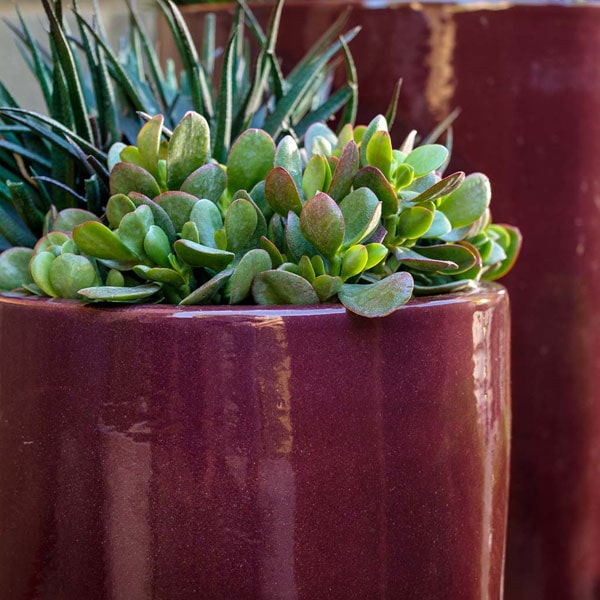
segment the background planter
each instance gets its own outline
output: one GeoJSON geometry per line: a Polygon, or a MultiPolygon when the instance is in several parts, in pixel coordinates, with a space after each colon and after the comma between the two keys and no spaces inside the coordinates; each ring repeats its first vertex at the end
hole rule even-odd
{"type": "Polygon", "coordinates": [[[23,599],[141,599],[350,598],[501,598],[508,471],[508,299],[502,288],[490,285],[470,294],[416,300],[386,319],[365,321],[334,305],[308,308],[206,308],[183,310],[172,307],[93,308],[66,301],[0,299],[0,598],[23,599]]]}
{"type": "MultiPolygon", "coordinates": [[[[425,133],[457,106],[463,111],[455,125],[454,148],[455,164],[466,171],[482,170],[494,184],[494,220],[518,225],[526,242],[517,265],[506,281],[513,304],[513,343],[514,422],[506,595],[509,600],[587,600],[600,598],[600,335],[600,311],[595,300],[600,294],[600,171],[596,161],[600,151],[600,121],[596,116],[600,105],[600,6],[515,5],[393,4],[375,10],[355,3],[348,27],[359,24],[364,28],[351,45],[359,74],[361,119],[367,120],[387,107],[395,80],[403,78],[400,121],[395,130],[398,139],[411,127],[425,133]]],[[[278,51],[291,60],[298,57],[350,2],[307,2],[286,4],[278,51]]],[[[188,19],[198,32],[203,12],[189,8],[188,19]]]]}

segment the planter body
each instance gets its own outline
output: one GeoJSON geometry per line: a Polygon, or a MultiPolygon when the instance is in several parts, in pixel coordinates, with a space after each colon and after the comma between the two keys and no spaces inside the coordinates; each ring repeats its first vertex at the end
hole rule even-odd
{"type": "Polygon", "coordinates": [[[387,319],[364,320],[334,305],[306,308],[179,309],[171,307],[93,308],[66,301],[0,299],[0,597],[15,600],[275,599],[334,600],[385,598],[500,599],[505,540],[510,416],[508,390],[508,299],[502,287],[489,286],[475,293],[414,301],[387,319]]]}
{"type": "MultiPolygon", "coordinates": [[[[457,169],[486,172],[494,184],[494,220],[519,225],[526,241],[518,264],[506,280],[513,304],[513,345],[514,421],[506,587],[507,600],[597,600],[600,596],[600,311],[597,300],[600,295],[600,123],[600,6],[587,3],[576,6],[492,4],[399,4],[370,9],[354,3],[348,26],[362,24],[362,31],[351,44],[359,76],[361,121],[386,110],[395,80],[403,78],[398,126],[394,129],[398,141],[411,127],[425,133],[457,106],[463,111],[454,128],[454,163],[457,169]]],[[[287,3],[278,50],[291,64],[339,15],[345,2],[287,3]]],[[[203,12],[190,10],[188,18],[198,32],[203,12]]]]}

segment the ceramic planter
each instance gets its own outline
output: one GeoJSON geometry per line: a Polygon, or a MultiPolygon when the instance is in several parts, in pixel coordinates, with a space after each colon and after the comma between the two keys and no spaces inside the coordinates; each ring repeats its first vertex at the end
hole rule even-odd
{"type": "MultiPolygon", "coordinates": [[[[509,600],[588,600],[600,598],[600,342],[599,278],[600,234],[600,171],[596,165],[600,147],[600,120],[596,117],[600,102],[600,7],[582,3],[574,6],[501,4],[399,4],[380,2],[373,9],[359,3],[292,1],[285,6],[278,52],[292,62],[338,17],[345,4],[354,5],[348,26],[362,25],[362,32],[351,44],[360,79],[360,116],[364,121],[387,108],[395,80],[403,78],[397,139],[413,126],[425,133],[457,106],[463,111],[454,128],[455,168],[483,171],[492,178],[494,194],[494,220],[518,224],[526,242],[516,267],[506,280],[513,301],[514,327],[514,424],[506,595],[509,600]]],[[[200,32],[201,11],[190,6],[187,13],[190,23],[200,32]]]]}
{"type": "Polygon", "coordinates": [[[509,430],[508,298],[502,287],[489,285],[473,293],[415,300],[390,317],[373,321],[353,316],[338,306],[267,308],[86,307],[70,301],[0,298],[0,597],[15,600],[148,599],[189,600],[401,598],[496,599],[501,597],[507,501],[509,430]]]}

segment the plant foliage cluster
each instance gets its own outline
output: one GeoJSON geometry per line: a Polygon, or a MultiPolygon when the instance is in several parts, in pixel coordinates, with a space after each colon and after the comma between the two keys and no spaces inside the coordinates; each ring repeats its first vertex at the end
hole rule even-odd
{"type": "MultiPolygon", "coordinates": [[[[184,305],[257,303],[261,305],[300,304],[341,301],[349,311],[368,317],[388,315],[416,295],[465,290],[481,280],[499,279],[513,265],[521,238],[516,228],[491,223],[489,182],[485,174],[443,173],[449,161],[449,148],[437,143],[415,144],[415,131],[394,150],[386,117],[378,116],[366,126],[353,126],[356,96],[354,67],[346,45],[354,31],[334,42],[335,30],[330,31],[287,78],[283,78],[273,54],[282,2],[278,3],[266,35],[242,2],[225,52],[216,102],[212,101],[206,64],[214,50],[210,42],[202,62],[192,51],[181,89],[152,108],[151,114],[135,138],[121,125],[108,137],[99,119],[89,119],[83,94],[70,113],[45,118],[10,107],[0,109],[0,115],[17,123],[4,129],[16,138],[1,150],[19,158],[19,173],[29,167],[24,180],[7,179],[5,199],[10,201],[21,234],[8,240],[15,245],[0,256],[0,288],[38,295],[98,302],[166,302],[184,305]],[[329,73],[329,61],[341,49],[345,55],[349,82],[326,100],[317,93],[329,73]],[[240,43],[244,13],[262,47],[250,77],[240,43]],[[320,121],[345,107],[337,133],[320,121]],[[178,104],[183,96],[192,104],[181,120],[175,122],[178,104]],[[43,157],[51,175],[33,175],[43,157]],[[39,147],[27,154],[22,151],[31,140],[39,147]],[[51,155],[60,150],[60,161],[51,155]]],[[[51,24],[51,62],[36,61],[36,46],[21,25],[38,77],[52,67],[50,103],[80,80],[71,36],[61,35],[60,2],[52,6],[44,1],[51,24]]],[[[101,64],[102,82],[94,88],[96,100],[108,83],[117,81],[121,96],[130,83],[137,91],[144,89],[110,53],[101,31],[76,14],[81,36],[77,42],[91,63],[101,64]]],[[[174,4],[159,3],[185,55],[192,44],[174,4]]],[[[158,64],[131,8],[133,26],[145,61],[158,64]]],[[[154,70],[147,94],[156,100],[170,89],[154,70]]],[[[113,102],[109,105],[134,120],[138,104],[113,102]]]]}

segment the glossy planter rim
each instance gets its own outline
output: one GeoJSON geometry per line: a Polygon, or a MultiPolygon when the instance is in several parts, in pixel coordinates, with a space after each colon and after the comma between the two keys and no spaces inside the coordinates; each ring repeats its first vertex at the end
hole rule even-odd
{"type": "MultiPolygon", "coordinates": [[[[25,308],[57,311],[65,311],[71,314],[78,311],[97,311],[137,315],[141,314],[179,318],[216,317],[261,317],[265,318],[280,317],[340,315],[347,314],[353,318],[371,320],[352,313],[339,303],[324,303],[312,305],[274,305],[270,306],[248,305],[221,305],[183,306],[167,304],[132,304],[84,303],[78,300],[38,297],[2,292],[0,296],[0,302],[8,304],[19,305],[25,308]]],[[[375,321],[384,320],[400,312],[413,311],[423,307],[442,306],[465,303],[487,304],[497,298],[507,295],[507,291],[501,284],[484,282],[469,290],[444,294],[414,297],[407,303],[387,317],[375,317],[375,321]]]]}

